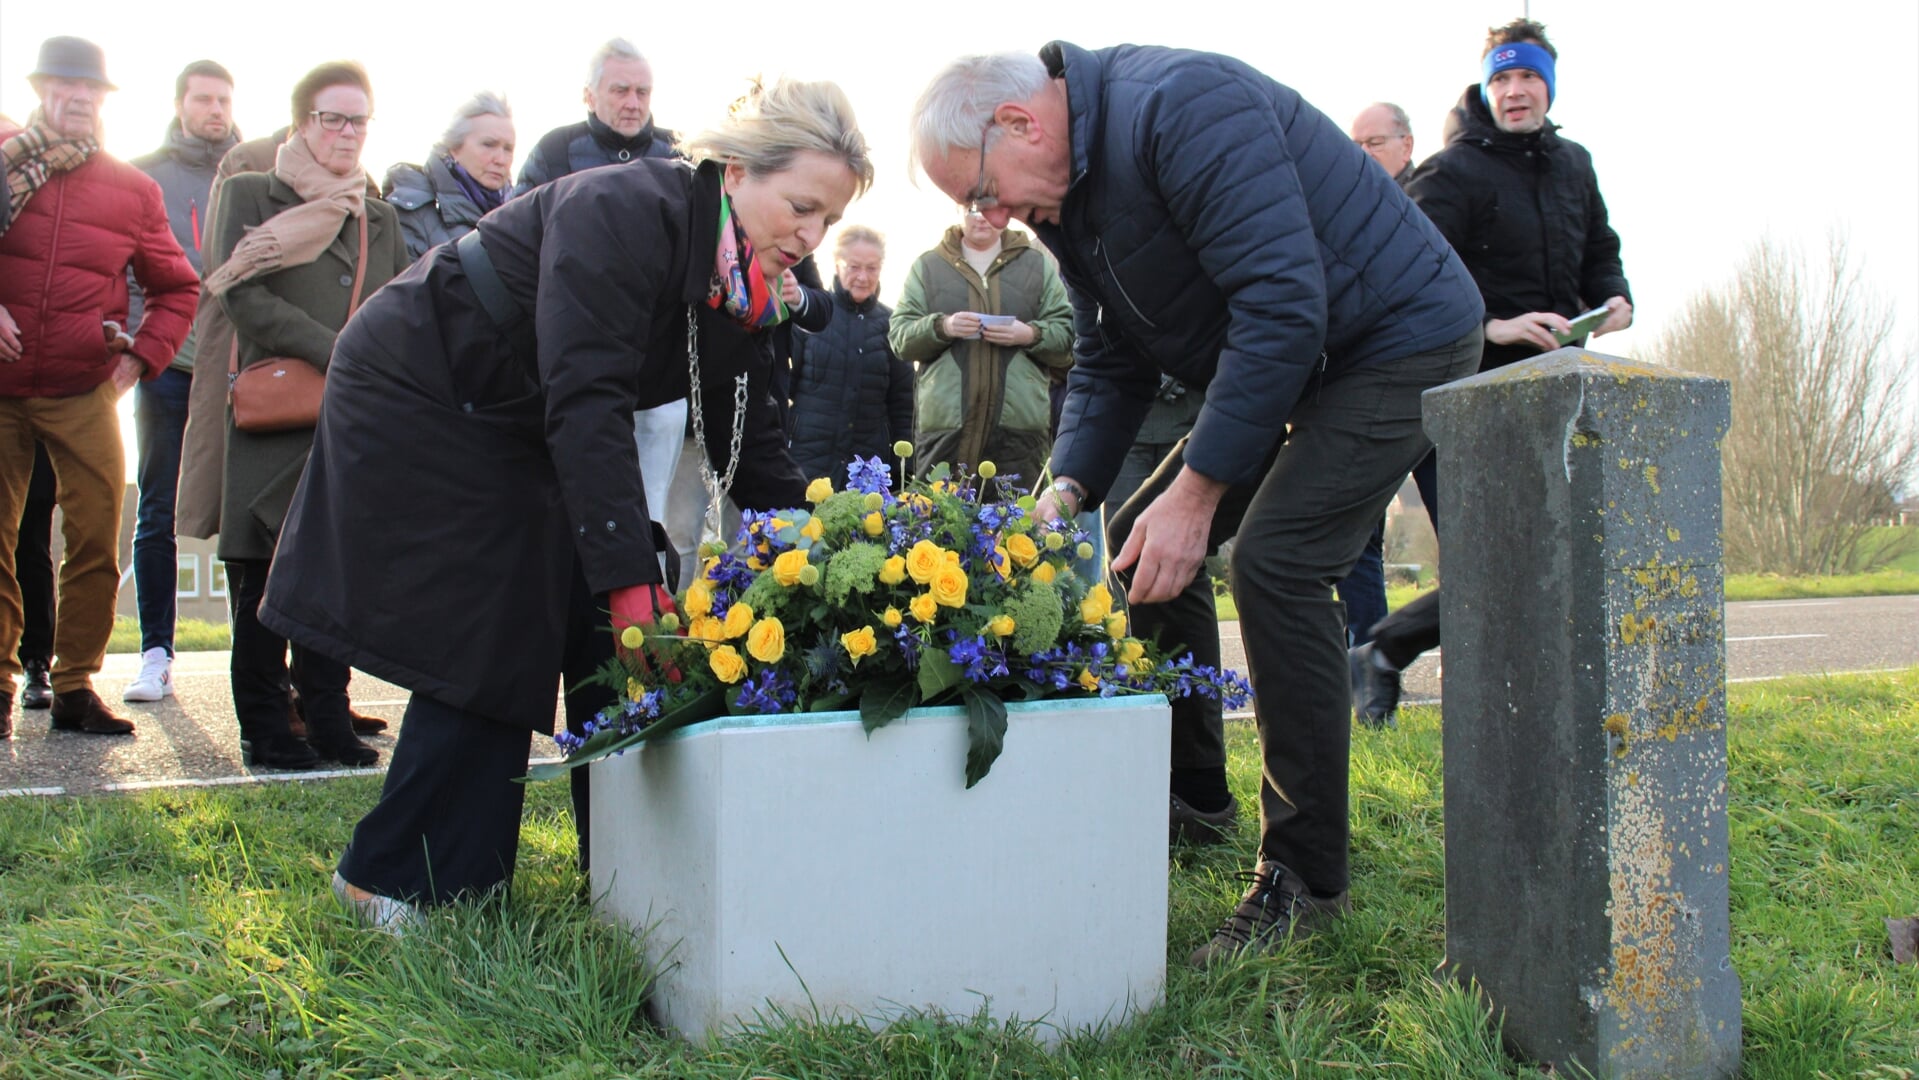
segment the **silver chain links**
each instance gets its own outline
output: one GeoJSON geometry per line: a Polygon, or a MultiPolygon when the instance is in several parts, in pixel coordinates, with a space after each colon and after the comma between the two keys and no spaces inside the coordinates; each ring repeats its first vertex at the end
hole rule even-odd
{"type": "Polygon", "coordinates": [[[721,529],[724,507],[733,484],[740,459],[748,396],[748,376],[743,374],[735,378],[734,410],[728,460],[724,474],[715,474],[707,449],[697,328],[697,308],[690,304],[687,309],[687,349],[694,434],[702,479],[709,501],[699,545],[707,534],[726,541],[721,529]]]}

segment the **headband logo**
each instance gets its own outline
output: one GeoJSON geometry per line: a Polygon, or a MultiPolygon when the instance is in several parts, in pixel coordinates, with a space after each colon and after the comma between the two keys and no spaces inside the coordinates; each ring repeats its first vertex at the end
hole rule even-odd
{"type": "Polygon", "coordinates": [[[1518,55],[1516,49],[1509,48],[1496,53],[1494,58],[1496,62],[1502,62],[1513,59],[1518,55]]]}

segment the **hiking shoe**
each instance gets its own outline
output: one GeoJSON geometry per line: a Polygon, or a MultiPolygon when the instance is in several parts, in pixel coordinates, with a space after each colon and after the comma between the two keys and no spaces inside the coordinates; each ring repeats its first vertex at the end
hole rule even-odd
{"type": "Polygon", "coordinates": [[[130,735],[135,733],[135,725],[111,713],[96,693],[89,686],[55,695],[51,705],[51,726],[53,730],[105,735],[130,735]]]}
{"type": "Polygon", "coordinates": [[[1227,806],[1218,811],[1209,813],[1198,811],[1175,795],[1170,795],[1169,843],[1208,846],[1229,842],[1237,832],[1237,800],[1230,797],[1227,806]]]}
{"type": "Polygon", "coordinates": [[[28,709],[45,709],[50,707],[53,697],[51,686],[49,663],[44,660],[27,660],[23,662],[24,668],[24,685],[21,696],[21,707],[28,709]]]}
{"type": "Polygon", "coordinates": [[[1369,643],[1349,650],[1349,668],[1355,717],[1364,726],[1375,729],[1396,728],[1396,711],[1401,693],[1400,673],[1381,666],[1373,644],[1369,643]]]}
{"type": "Polygon", "coordinates": [[[336,869],[332,879],[332,889],[339,902],[360,925],[398,937],[419,926],[424,921],[420,910],[414,905],[376,894],[354,895],[365,891],[349,884],[336,869]]]}
{"type": "Polygon", "coordinates": [[[1216,961],[1250,952],[1273,951],[1292,938],[1305,936],[1347,910],[1350,905],[1346,892],[1330,898],[1313,898],[1302,879],[1279,862],[1265,860],[1253,872],[1238,875],[1251,883],[1233,914],[1215,931],[1209,942],[1192,952],[1189,963],[1200,968],[1216,961]]]}
{"type": "Polygon", "coordinates": [[[142,652],[142,664],[139,674],[123,691],[123,701],[130,703],[145,703],[158,702],[173,694],[171,675],[172,657],[164,647],[156,647],[142,652]]]}

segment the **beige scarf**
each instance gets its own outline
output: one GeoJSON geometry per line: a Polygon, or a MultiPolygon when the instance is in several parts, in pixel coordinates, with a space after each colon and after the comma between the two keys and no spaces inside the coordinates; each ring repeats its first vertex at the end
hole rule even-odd
{"type": "Polygon", "coordinates": [[[312,263],[333,241],[347,218],[365,213],[366,178],[363,169],[357,167],[347,176],[338,176],[320,165],[296,130],[277,151],[274,173],[303,199],[302,203],[283,210],[258,226],[250,227],[224,263],[206,279],[205,287],[215,295],[222,295],[237,284],[284,268],[312,263]]]}
{"type": "Polygon", "coordinates": [[[0,214],[0,233],[3,233],[34,193],[47,183],[55,173],[71,170],[86,161],[100,147],[97,139],[67,139],[54,132],[45,122],[43,110],[36,108],[29,117],[27,127],[0,143],[0,162],[4,162],[8,201],[7,211],[0,214]]]}

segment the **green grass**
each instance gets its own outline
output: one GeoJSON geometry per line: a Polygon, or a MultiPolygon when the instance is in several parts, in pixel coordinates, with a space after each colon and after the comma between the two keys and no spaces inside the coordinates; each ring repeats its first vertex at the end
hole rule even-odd
{"type": "MultiPolygon", "coordinates": [[[[1497,1024],[1472,997],[1428,978],[1444,952],[1438,715],[1411,709],[1398,732],[1357,736],[1352,754],[1356,910],[1329,933],[1269,956],[1196,973],[1179,962],[1230,906],[1253,842],[1250,812],[1234,848],[1176,855],[1171,875],[1168,982],[1163,1006],[1103,1039],[1075,1038],[1049,1054],[1020,1033],[980,1020],[904,1020],[885,1032],[774,1017],[761,1030],[693,1047],[650,1030],[640,1008],[648,987],[630,942],[580,905],[564,784],[533,788],[511,902],[436,913],[426,932],[399,942],[353,929],[331,904],[327,875],[354,821],[377,797],[377,778],[65,799],[0,798],[0,1077],[598,1076],[727,1077],[1541,1077],[1500,1052],[1497,1024]]],[[[1851,1076],[1910,1079],[1919,1067],[1919,967],[1892,966],[1882,917],[1919,914],[1919,672],[1735,686],[1729,696],[1732,954],[1744,984],[1745,1075],[1763,1080],[1851,1076]]],[[[1232,783],[1249,808],[1259,772],[1250,725],[1229,725],[1232,783]]]]}
{"type": "Polygon", "coordinates": [[[1888,569],[1869,574],[1793,577],[1769,574],[1729,574],[1725,580],[1726,601],[1765,600],[1919,594],[1919,569],[1888,569]]]}
{"type": "MultiPolygon", "coordinates": [[[[179,619],[176,624],[174,648],[176,653],[195,651],[224,651],[230,648],[231,640],[229,628],[225,623],[215,623],[193,619],[179,619]]],[[[141,636],[137,618],[117,614],[107,653],[140,653],[141,636]]]]}

